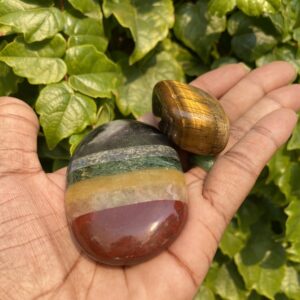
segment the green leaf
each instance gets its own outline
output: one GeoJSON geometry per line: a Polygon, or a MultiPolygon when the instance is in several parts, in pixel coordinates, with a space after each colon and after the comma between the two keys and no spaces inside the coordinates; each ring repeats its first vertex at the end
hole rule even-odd
{"type": "Polygon", "coordinates": [[[103,100],[102,103],[102,104],[99,108],[97,114],[97,120],[95,126],[100,126],[110,121],[114,120],[115,116],[114,109],[114,105],[111,100],[106,100],[108,101],[103,100]]]}
{"type": "Polygon", "coordinates": [[[243,247],[245,243],[246,237],[246,235],[240,231],[237,227],[234,222],[231,222],[228,226],[223,236],[219,246],[222,252],[230,257],[232,257],[240,251],[243,247]]]}
{"type": "Polygon", "coordinates": [[[269,17],[277,30],[279,31],[282,36],[282,40],[285,42],[290,40],[293,33],[295,27],[299,26],[300,20],[300,2],[297,0],[283,0],[282,4],[278,12],[274,14],[270,14],[269,17]]]}
{"type": "MultiPolygon", "coordinates": [[[[300,29],[299,27],[297,28],[293,31],[293,38],[296,42],[297,40],[298,47],[299,49],[300,41],[300,29]]],[[[299,53],[298,51],[298,55],[299,57],[299,53]]]]}
{"type": "Polygon", "coordinates": [[[52,168],[52,172],[54,172],[58,170],[67,166],[68,166],[69,160],[54,160],[52,168]]]}
{"type": "Polygon", "coordinates": [[[292,197],[293,196],[300,197],[300,187],[299,183],[300,173],[300,164],[295,162],[293,162],[288,165],[288,167],[283,175],[282,175],[278,184],[281,190],[286,196],[288,198],[292,197]]]}
{"type": "Polygon", "coordinates": [[[13,73],[12,69],[8,66],[2,62],[0,62],[0,96],[6,96],[17,92],[18,87],[18,83],[19,83],[21,79],[13,73]]]}
{"type": "Polygon", "coordinates": [[[260,181],[262,182],[256,184],[254,188],[252,189],[251,193],[257,197],[258,197],[263,200],[267,200],[274,203],[276,206],[281,207],[285,206],[290,202],[280,189],[274,182],[269,182],[271,183],[267,184],[266,181],[260,181]]]}
{"type": "Polygon", "coordinates": [[[287,148],[289,150],[293,150],[300,149],[300,120],[298,119],[297,125],[293,132],[292,136],[288,143],[287,148]]]}
{"type": "Polygon", "coordinates": [[[85,130],[77,134],[75,134],[71,135],[69,139],[70,149],[70,154],[73,155],[77,147],[82,140],[92,129],[90,128],[86,128],[85,130]]]}
{"type": "Polygon", "coordinates": [[[295,268],[290,266],[286,266],[285,271],[285,275],[281,285],[281,289],[286,295],[289,299],[293,299],[296,300],[300,299],[300,277],[299,273],[295,268]]]}
{"type": "Polygon", "coordinates": [[[136,0],[131,1],[129,0],[103,0],[103,8],[105,16],[108,17],[113,14],[121,25],[129,29],[135,42],[135,47],[134,51],[130,57],[129,63],[132,64],[140,60],[151,50],[156,46],[158,42],[163,40],[168,34],[169,29],[174,25],[174,8],[171,0],[148,0],[150,1],[136,0]]]}
{"type": "Polygon", "coordinates": [[[289,257],[292,260],[296,262],[300,263],[300,238],[299,234],[300,230],[300,203],[299,196],[297,197],[292,197],[291,201],[289,205],[285,210],[286,215],[287,214],[288,218],[286,224],[286,239],[291,243],[291,247],[288,249],[289,257]]]}
{"type": "Polygon", "coordinates": [[[48,8],[35,8],[22,11],[17,11],[9,13],[0,17],[0,24],[7,26],[11,28],[11,32],[18,33],[23,33],[25,38],[26,42],[30,43],[43,40],[52,37],[57,33],[63,29],[64,19],[62,14],[57,8],[52,7],[48,8]]]}
{"type": "Polygon", "coordinates": [[[215,69],[220,67],[224,65],[230,64],[234,64],[239,62],[238,61],[237,59],[233,57],[224,56],[219,59],[216,59],[211,66],[211,69],[215,69]]]}
{"type": "Polygon", "coordinates": [[[223,16],[227,13],[233,10],[236,5],[236,0],[226,0],[228,1],[220,0],[210,0],[209,4],[208,5],[208,12],[213,15],[223,16]]]}
{"type": "Polygon", "coordinates": [[[170,53],[163,51],[159,53],[149,55],[133,66],[129,66],[127,62],[123,62],[123,71],[126,81],[119,89],[119,94],[117,98],[117,105],[123,115],[127,115],[131,113],[136,117],[138,117],[152,110],[152,90],[154,86],[158,81],[166,79],[174,79],[182,81],[184,80],[182,68],[170,53]]]}
{"type": "Polygon", "coordinates": [[[38,153],[40,158],[46,158],[54,160],[66,160],[70,159],[70,154],[68,150],[66,149],[64,141],[60,143],[52,150],[49,149],[45,139],[43,136],[39,136],[38,141],[38,153]]]}
{"type": "Polygon", "coordinates": [[[51,4],[52,4],[52,0],[43,0],[41,4],[41,0],[13,0],[5,1],[7,0],[3,0],[1,1],[0,2],[0,16],[2,16],[12,12],[29,10],[30,9],[43,6],[47,6],[51,4]]]}
{"type": "MultiPolygon", "coordinates": [[[[254,290],[253,289],[247,299],[248,300],[264,300],[269,299],[265,297],[260,295],[254,290]]],[[[276,300],[280,300],[278,299],[276,298],[276,300]]]]}
{"type": "Polygon", "coordinates": [[[268,162],[269,175],[267,181],[268,182],[274,181],[275,184],[279,186],[279,187],[283,192],[282,177],[285,173],[286,173],[290,166],[291,160],[291,158],[285,146],[282,146],[273,156],[269,163],[268,162]]]}
{"type": "Polygon", "coordinates": [[[95,123],[96,119],[96,104],[91,98],[75,92],[69,87],[67,83],[62,82],[58,84],[49,85],[42,90],[36,102],[36,110],[40,115],[40,122],[43,128],[49,149],[53,149],[61,140],[70,136],[73,134],[83,131],[87,126],[95,123]]]}
{"type": "Polygon", "coordinates": [[[6,40],[2,40],[4,41],[0,42],[0,51],[2,51],[2,49],[6,48],[4,47],[7,46],[8,42],[6,40]]]}
{"type": "Polygon", "coordinates": [[[15,55],[19,53],[23,53],[30,57],[47,57],[51,58],[62,57],[65,53],[66,48],[66,44],[65,40],[61,34],[57,34],[57,35],[50,39],[44,41],[27,44],[22,37],[18,37],[12,42],[8,44],[1,50],[0,54],[6,54],[7,52],[11,53],[15,55]]]}
{"type": "Polygon", "coordinates": [[[279,47],[274,47],[272,51],[256,60],[256,64],[258,67],[276,60],[283,60],[289,62],[294,66],[298,73],[299,71],[300,73],[300,58],[297,57],[297,50],[294,46],[287,44],[286,45],[278,46],[279,47]]]}
{"type": "Polygon", "coordinates": [[[216,284],[215,284],[218,274],[220,267],[219,263],[215,259],[210,266],[210,267],[206,276],[203,283],[205,286],[206,287],[211,290],[211,291],[215,293],[216,284]]]}
{"type": "Polygon", "coordinates": [[[28,81],[23,79],[24,78],[20,78],[20,81],[18,85],[18,89],[17,92],[12,94],[11,96],[21,99],[25,102],[32,107],[33,107],[40,90],[40,86],[36,85],[30,85],[28,81]]]}
{"type": "MultiPolygon", "coordinates": [[[[101,100],[102,103],[98,110],[94,127],[97,127],[102,125],[108,122],[113,120],[115,116],[114,111],[114,105],[111,100],[108,100],[105,99],[101,100]]],[[[77,134],[73,134],[69,139],[70,149],[70,153],[73,154],[79,144],[82,140],[92,129],[90,128],[86,128],[85,130],[77,134]]]]}
{"type": "Polygon", "coordinates": [[[252,233],[250,238],[242,251],[235,256],[235,261],[237,265],[238,269],[244,280],[246,287],[250,290],[254,289],[260,294],[272,299],[274,299],[275,294],[281,291],[281,283],[285,274],[286,255],[284,250],[280,243],[275,242],[272,238],[272,233],[265,222],[258,222],[252,228],[252,233]]]}
{"type": "MultiPolygon", "coordinates": [[[[111,121],[115,118],[114,109],[114,105],[111,100],[108,100],[105,99],[101,100],[102,103],[98,110],[94,127],[97,127],[102,125],[110,121],[111,121]]],[[[90,128],[86,128],[85,130],[77,134],[73,134],[69,139],[70,148],[70,152],[72,155],[81,141],[92,129],[90,128]]]]}
{"type": "Polygon", "coordinates": [[[249,235],[251,230],[251,226],[257,222],[260,219],[264,212],[261,207],[260,207],[253,201],[250,200],[252,199],[247,199],[242,205],[239,209],[237,213],[237,218],[239,229],[243,232],[241,233],[249,235]]]}
{"type": "Polygon", "coordinates": [[[174,28],[174,32],[177,38],[183,42],[186,46],[193,50],[206,62],[208,61],[212,47],[218,42],[220,35],[226,28],[226,17],[211,16],[207,14],[207,1],[203,0],[199,0],[196,4],[190,3],[185,3],[179,6],[179,7],[176,11],[176,19],[174,28]]]}
{"type": "Polygon", "coordinates": [[[102,19],[102,14],[100,6],[98,1],[96,0],[68,0],[69,3],[76,9],[85,15],[94,18],[103,20],[102,19]]]}
{"type": "Polygon", "coordinates": [[[207,287],[203,284],[202,284],[199,289],[198,293],[197,294],[193,299],[194,300],[214,300],[216,299],[213,292],[207,287]]]}
{"type": "Polygon", "coordinates": [[[99,51],[94,47],[90,45],[83,45],[70,48],[66,51],[65,61],[68,67],[69,81],[70,86],[75,90],[92,97],[111,97],[113,92],[115,92],[121,80],[120,68],[114,62],[107,58],[105,54],[99,51]]]}
{"type": "Polygon", "coordinates": [[[53,38],[42,42],[38,42],[30,44],[26,44],[23,39],[19,37],[2,49],[0,53],[0,61],[4,62],[8,65],[13,68],[15,74],[28,79],[31,84],[47,84],[60,81],[66,73],[67,69],[65,63],[59,57],[64,54],[66,45],[65,41],[61,35],[57,35],[53,38]]]}
{"type": "Polygon", "coordinates": [[[249,17],[240,12],[237,12],[232,15],[228,21],[228,30],[229,34],[233,36],[231,44],[232,44],[232,49],[237,56],[243,60],[247,62],[251,62],[257,59],[261,56],[273,49],[278,42],[278,35],[270,20],[266,18],[257,18],[249,17]]]}
{"type": "Polygon", "coordinates": [[[185,48],[167,38],[161,43],[162,49],[169,52],[172,56],[173,55],[177,62],[180,64],[183,69],[185,74],[192,77],[197,76],[199,76],[204,73],[210,70],[209,69],[208,67],[204,65],[200,58],[193,54],[185,48]]]}
{"type": "Polygon", "coordinates": [[[218,271],[217,276],[215,280],[215,290],[217,294],[221,296],[225,300],[235,300],[246,299],[246,291],[244,286],[243,281],[235,266],[233,262],[229,262],[228,264],[223,264],[218,271]]]}
{"type": "Polygon", "coordinates": [[[252,16],[258,16],[266,13],[270,13],[270,14],[274,13],[279,9],[281,2],[280,0],[236,0],[237,2],[237,7],[242,10],[245,14],[252,16]]]}
{"type": "Polygon", "coordinates": [[[95,46],[100,52],[106,51],[107,46],[108,42],[104,34],[104,30],[103,28],[102,21],[97,19],[83,17],[77,16],[69,12],[65,11],[65,26],[64,31],[69,37],[68,42],[68,46],[70,47],[88,44],[95,46]]]}

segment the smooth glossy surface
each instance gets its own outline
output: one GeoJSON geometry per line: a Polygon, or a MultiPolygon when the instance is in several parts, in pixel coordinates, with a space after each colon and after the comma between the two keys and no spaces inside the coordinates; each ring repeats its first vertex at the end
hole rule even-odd
{"type": "Polygon", "coordinates": [[[175,81],[165,80],[156,84],[153,93],[153,113],[157,116],[161,117],[161,121],[159,125],[160,129],[171,138],[173,142],[183,149],[196,154],[207,155],[215,155],[221,152],[225,147],[228,141],[229,135],[229,121],[223,109],[218,100],[201,90],[186,84],[175,81]]]}
{"type": "Polygon", "coordinates": [[[75,219],[71,225],[74,234],[77,240],[84,248],[87,253],[90,257],[101,257],[102,261],[111,262],[116,265],[123,264],[132,264],[144,261],[145,257],[149,258],[154,256],[170,244],[170,242],[176,238],[182,227],[182,222],[186,217],[187,210],[186,203],[178,201],[159,200],[161,201],[151,201],[111,208],[83,215],[75,219]]]}
{"type": "Polygon", "coordinates": [[[169,246],[179,234],[186,220],[187,214],[187,196],[185,182],[178,156],[166,137],[155,128],[136,121],[124,120],[119,120],[108,123],[94,130],[78,147],[70,162],[68,170],[68,184],[65,201],[67,216],[72,234],[79,247],[91,258],[101,263],[112,265],[130,265],[144,261],[154,256],[169,246]]]}

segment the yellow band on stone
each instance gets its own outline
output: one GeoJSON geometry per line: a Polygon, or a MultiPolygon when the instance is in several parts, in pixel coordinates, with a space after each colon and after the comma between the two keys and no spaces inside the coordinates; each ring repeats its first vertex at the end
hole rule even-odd
{"type": "Polygon", "coordinates": [[[66,193],[66,208],[68,215],[74,218],[91,212],[119,206],[156,200],[177,200],[185,202],[187,201],[185,182],[182,172],[172,169],[146,169],[109,176],[100,176],[77,182],[70,186],[66,193]]]}

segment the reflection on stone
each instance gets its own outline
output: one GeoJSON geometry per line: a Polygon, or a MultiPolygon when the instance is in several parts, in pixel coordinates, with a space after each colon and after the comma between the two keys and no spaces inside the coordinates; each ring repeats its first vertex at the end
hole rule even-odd
{"type": "Polygon", "coordinates": [[[132,264],[140,262],[152,257],[170,244],[177,236],[186,218],[187,210],[187,205],[181,201],[158,200],[112,208],[87,214],[76,218],[72,223],[72,228],[75,238],[85,250],[90,257],[102,263],[113,265],[117,265],[132,264]]]}

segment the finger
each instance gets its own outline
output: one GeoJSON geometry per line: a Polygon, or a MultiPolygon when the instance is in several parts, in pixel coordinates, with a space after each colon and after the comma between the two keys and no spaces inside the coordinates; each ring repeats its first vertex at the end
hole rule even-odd
{"type": "Polygon", "coordinates": [[[223,66],[219,68],[206,73],[202,75],[190,83],[192,85],[201,89],[202,89],[218,98],[225,94],[225,93],[244,77],[250,70],[245,64],[241,63],[237,64],[230,64],[223,66]]]}
{"type": "Polygon", "coordinates": [[[67,168],[66,167],[59,169],[52,173],[48,173],[47,175],[50,180],[62,191],[65,191],[66,185],[66,174],[67,168]]]}
{"type": "Polygon", "coordinates": [[[248,111],[245,114],[232,124],[230,131],[231,131],[229,141],[224,153],[226,152],[246,134],[254,125],[256,123],[265,116],[276,110],[280,108],[288,108],[296,111],[300,110],[300,84],[294,84],[292,85],[283,87],[275,90],[266,95],[262,100],[257,103],[248,111]]]}
{"type": "Polygon", "coordinates": [[[246,111],[264,96],[273,90],[293,82],[297,74],[295,68],[287,62],[277,61],[263,66],[251,72],[241,80],[220,99],[220,101],[231,122],[233,122],[243,115],[246,111]]]}
{"type": "Polygon", "coordinates": [[[206,180],[203,190],[203,195],[208,202],[212,205],[228,223],[249,192],[263,168],[274,153],[289,137],[297,121],[297,116],[295,112],[289,109],[279,109],[266,116],[254,125],[250,131],[229,151],[217,159],[206,180]]]}
{"type": "MultiPolygon", "coordinates": [[[[228,202],[231,204],[231,198],[225,203],[223,195],[223,190],[219,192],[221,205],[217,206],[213,201],[207,201],[207,199],[213,199],[213,196],[202,199],[200,195],[202,195],[202,188],[205,181],[206,172],[199,168],[195,168],[186,173],[187,185],[189,188],[189,219],[184,229],[183,233],[171,247],[170,251],[179,258],[198,282],[203,280],[202,274],[206,274],[225,228],[236,210],[249,191],[249,187],[239,201],[234,202],[235,204],[229,213],[222,207],[224,202],[226,207],[228,202]]],[[[281,106],[285,106],[297,110],[300,105],[298,100],[300,95],[300,90],[299,85],[294,85],[289,87],[285,87],[270,93],[271,100],[264,99],[258,105],[257,111],[253,110],[253,118],[262,119],[265,115],[264,111],[271,112],[275,111],[281,106]],[[273,101],[278,101],[278,104],[273,101]]],[[[238,176],[245,178],[242,174],[232,171],[236,175],[235,179],[231,174],[227,175],[220,175],[221,179],[231,178],[234,183],[238,182],[238,176]]],[[[245,139],[245,144],[244,151],[248,150],[255,155],[255,151],[249,148],[247,144],[255,144],[255,142],[249,142],[250,138],[245,139]]],[[[255,177],[257,177],[260,171],[267,161],[266,159],[261,162],[255,177]]],[[[249,122],[245,122],[246,126],[250,126],[247,131],[257,123],[253,121],[249,122]]],[[[273,117],[277,124],[285,121],[275,115],[273,117]]],[[[272,122],[265,120],[266,123],[272,131],[272,122]]],[[[219,182],[214,181],[213,188],[219,185],[219,182]]],[[[258,123],[256,129],[265,124],[258,123]]],[[[285,140],[279,137],[279,143],[285,140]]],[[[255,179],[247,183],[254,184],[255,179]]],[[[295,117],[292,113],[292,120],[295,117]]],[[[234,191],[238,190],[238,185],[234,191]]],[[[257,143],[260,143],[258,138],[257,143]]]]}
{"type": "MultiPolygon", "coordinates": [[[[206,73],[200,76],[189,84],[193,85],[198,88],[202,89],[218,98],[228,91],[232,87],[251,70],[244,64],[240,63],[238,64],[230,64],[223,66],[219,68],[206,73]]],[[[158,118],[154,117],[152,113],[148,113],[138,118],[138,120],[157,127],[158,122],[158,118]]]]}
{"type": "Polygon", "coordinates": [[[39,125],[37,118],[32,109],[24,102],[15,98],[7,97],[0,97],[0,174],[21,173],[30,173],[39,172],[41,168],[37,154],[37,136],[39,125]]]}
{"type": "Polygon", "coordinates": [[[189,203],[188,218],[187,222],[182,232],[176,241],[171,246],[167,252],[177,258],[189,273],[194,282],[198,282],[198,286],[202,282],[211,264],[222,235],[227,224],[219,217],[218,212],[213,209],[209,202],[205,200],[202,196],[205,174],[203,170],[199,168],[195,168],[186,173],[189,203]]]}

